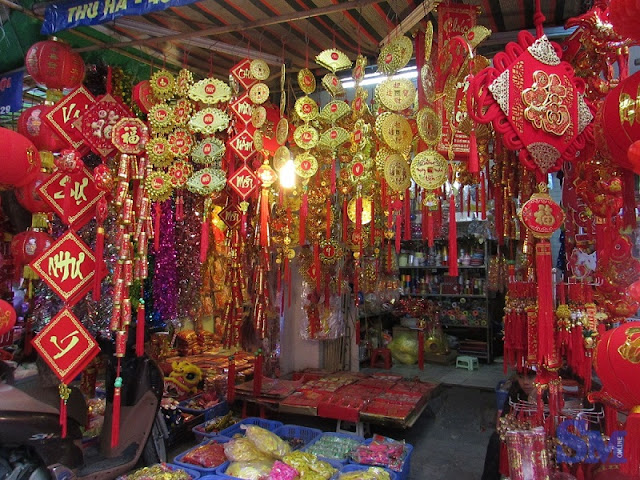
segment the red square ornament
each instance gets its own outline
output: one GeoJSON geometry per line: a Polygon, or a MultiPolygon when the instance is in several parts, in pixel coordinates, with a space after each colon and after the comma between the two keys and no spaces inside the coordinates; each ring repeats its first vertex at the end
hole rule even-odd
{"type": "Polygon", "coordinates": [[[254,147],[253,137],[246,129],[237,134],[229,141],[228,145],[240,158],[246,162],[248,161],[257,153],[254,147]]]}
{"type": "Polygon", "coordinates": [[[72,91],[58,102],[45,116],[45,121],[63,138],[68,142],[70,146],[82,153],[86,153],[89,148],[85,145],[84,138],[80,130],[73,125],[95,101],[95,97],[82,85],[72,91]]]}
{"type": "Polygon", "coordinates": [[[75,229],[81,228],[85,224],[94,216],[96,206],[99,200],[105,195],[104,191],[97,189],[93,175],[84,167],[79,171],[70,175],[60,172],[51,175],[47,181],[38,187],[38,193],[44,200],[65,223],[75,229]],[[71,189],[71,200],[68,205],[70,211],[64,212],[65,200],[65,186],[68,181],[74,182],[71,189]]]}
{"type": "Polygon", "coordinates": [[[253,102],[250,100],[248,92],[245,92],[239,97],[230,104],[230,108],[234,113],[236,117],[246,125],[251,121],[253,109],[253,102]]]}
{"type": "Polygon", "coordinates": [[[230,204],[221,211],[218,215],[219,217],[225,224],[230,230],[232,230],[237,227],[240,223],[242,216],[242,212],[237,204],[230,204]]]}
{"type": "Polygon", "coordinates": [[[66,384],[78,375],[100,351],[98,345],[89,333],[71,311],[66,308],[57,314],[32,342],[34,347],[60,380],[66,384]]]}
{"type": "Polygon", "coordinates": [[[234,173],[227,181],[232,189],[244,200],[253,193],[258,186],[258,179],[252,171],[245,165],[244,166],[234,172],[234,173]]]}
{"type": "Polygon", "coordinates": [[[68,306],[72,306],[79,301],[92,285],[96,269],[95,260],[93,253],[74,231],[69,230],[66,234],[59,238],[53,245],[34,261],[30,265],[56,294],[60,296],[68,306]]]}
{"type": "Polygon", "coordinates": [[[250,69],[251,61],[248,59],[244,59],[233,67],[230,71],[231,75],[246,89],[248,89],[258,81],[253,77],[250,69]]]}

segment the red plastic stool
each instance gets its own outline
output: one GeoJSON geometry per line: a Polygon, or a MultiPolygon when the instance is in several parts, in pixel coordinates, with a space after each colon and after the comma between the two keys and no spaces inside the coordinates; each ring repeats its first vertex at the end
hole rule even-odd
{"type": "Polygon", "coordinates": [[[377,348],[372,351],[371,357],[371,361],[370,365],[372,368],[376,367],[376,363],[380,360],[384,360],[384,365],[382,368],[386,369],[390,369],[392,364],[391,350],[387,348],[377,348]]]}

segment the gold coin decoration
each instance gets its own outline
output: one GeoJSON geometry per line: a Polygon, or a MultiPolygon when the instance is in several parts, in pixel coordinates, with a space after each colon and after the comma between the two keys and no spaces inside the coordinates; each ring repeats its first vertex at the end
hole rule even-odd
{"type": "Polygon", "coordinates": [[[269,92],[270,94],[269,88],[266,84],[262,83],[257,83],[250,88],[249,93],[249,97],[251,101],[258,105],[264,103],[269,97],[269,92]]]}
{"type": "Polygon", "coordinates": [[[147,117],[149,122],[152,126],[154,131],[159,132],[167,132],[173,129],[173,109],[163,102],[155,105],[151,108],[147,117]]]}
{"type": "Polygon", "coordinates": [[[251,117],[251,124],[256,128],[261,128],[264,124],[267,118],[267,113],[265,107],[261,105],[253,106],[251,117]]]}
{"type": "Polygon", "coordinates": [[[256,80],[262,81],[267,80],[270,74],[270,69],[268,65],[264,60],[258,59],[253,59],[250,64],[250,71],[253,76],[256,80]]]}
{"type": "Polygon", "coordinates": [[[311,153],[305,152],[296,156],[295,161],[294,160],[296,174],[303,179],[307,179],[313,176],[317,172],[318,168],[318,163],[315,157],[311,153]]]}
{"type": "Polygon", "coordinates": [[[398,151],[410,146],[413,136],[410,124],[406,118],[397,114],[392,114],[386,118],[382,124],[382,137],[386,144],[393,149],[398,151]]]}
{"type": "Polygon", "coordinates": [[[442,123],[439,117],[434,110],[428,107],[423,107],[418,113],[416,117],[418,132],[422,140],[429,145],[435,145],[439,142],[442,132],[442,123]]]}
{"type": "Polygon", "coordinates": [[[175,104],[173,108],[173,123],[177,126],[182,126],[186,125],[193,111],[193,105],[189,100],[185,98],[180,98],[175,104]]]}
{"type": "Polygon", "coordinates": [[[383,140],[383,125],[386,120],[393,115],[395,115],[391,112],[381,112],[376,118],[374,126],[377,137],[381,140],[383,140]]]}
{"type": "Polygon", "coordinates": [[[448,164],[446,159],[440,154],[434,150],[427,150],[417,154],[412,161],[410,170],[413,180],[421,187],[428,190],[432,190],[441,186],[447,181],[448,175],[448,164]]]}
{"type": "Polygon", "coordinates": [[[322,83],[325,89],[334,97],[342,96],[346,93],[340,79],[334,74],[327,74],[322,78],[322,83]]]}
{"type": "Polygon", "coordinates": [[[297,100],[294,107],[298,115],[303,121],[307,122],[315,119],[318,115],[319,111],[317,103],[311,98],[307,96],[303,96],[297,100]]]}
{"type": "Polygon", "coordinates": [[[316,88],[316,82],[315,77],[311,71],[307,68],[302,68],[298,73],[297,78],[300,89],[306,94],[310,94],[314,92],[316,88]]]}
{"type": "MultiPolygon", "coordinates": [[[[371,222],[372,218],[372,201],[370,197],[362,196],[362,212],[361,216],[362,220],[362,225],[365,225],[371,222]]],[[[353,197],[349,202],[347,207],[347,211],[348,217],[351,221],[351,222],[356,223],[357,216],[356,213],[356,205],[357,199],[353,197]]]]}
{"type": "Polygon", "coordinates": [[[145,190],[151,201],[166,201],[171,195],[173,189],[169,175],[168,175],[162,171],[154,170],[149,174],[145,180],[145,190]]]}
{"type": "Polygon", "coordinates": [[[295,130],[294,135],[294,140],[297,146],[305,150],[308,150],[315,147],[317,145],[319,137],[318,131],[314,128],[308,125],[302,125],[295,130]]]}
{"type": "Polygon", "coordinates": [[[288,139],[289,131],[289,124],[287,118],[281,118],[278,122],[276,129],[276,142],[280,145],[284,145],[288,139]]]}
{"type": "Polygon", "coordinates": [[[427,63],[430,60],[432,51],[434,30],[432,21],[430,20],[427,24],[425,29],[424,44],[424,58],[427,63]]]}
{"type": "Polygon", "coordinates": [[[384,175],[387,183],[395,192],[404,192],[411,184],[411,174],[409,165],[402,155],[398,153],[392,153],[386,160],[384,166],[384,175]]]}
{"type": "Polygon", "coordinates": [[[414,103],[416,91],[412,81],[408,79],[388,79],[377,85],[375,90],[375,94],[385,108],[392,111],[401,111],[410,107],[414,103]]]}
{"type": "Polygon", "coordinates": [[[367,58],[359,54],[356,59],[354,67],[352,71],[352,77],[357,85],[364,79],[365,73],[365,69],[368,63],[367,58]]]}
{"type": "Polygon", "coordinates": [[[377,152],[375,158],[375,165],[380,171],[384,171],[387,159],[392,155],[398,153],[383,145],[377,152]]]}
{"type": "Polygon", "coordinates": [[[173,157],[170,151],[168,141],[166,137],[159,136],[152,138],[146,143],[145,148],[148,158],[152,165],[159,168],[163,168],[169,165],[173,161],[173,157]]]}
{"type": "Polygon", "coordinates": [[[380,52],[378,59],[378,70],[388,75],[394,74],[399,70],[407,65],[411,58],[413,51],[413,45],[411,39],[403,35],[394,39],[383,47],[380,52]]]}
{"type": "Polygon", "coordinates": [[[273,161],[273,166],[275,170],[279,171],[284,165],[291,157],[291,154],[289,150],[286,146],[280,146],[274,154],[273,161]]]}
{"type": "Polygon", "coordinates": [[[165,69],[160,69],[153,74],[150,80],[150,86],[155,97],[159,100],[167,100],[173,97],[175,86],[175,79],[173,75],[165,69]]]}
{"type": "Polygon", "coordinates": [[[253,134],[253,143],[255,150],[260,151],[262,151],[264,147],[264,143],[263,134],[261,130],[255,130],[253,134]]]}

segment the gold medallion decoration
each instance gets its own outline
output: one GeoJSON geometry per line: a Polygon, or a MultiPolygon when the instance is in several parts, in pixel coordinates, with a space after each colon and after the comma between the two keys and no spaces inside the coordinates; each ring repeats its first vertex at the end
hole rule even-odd
{"type": "Polygon", "coordinates": [[[446,182],[448,177],[448,161],[440,154],[432,149],[418,153],[414,158],[410,166],[411,175],[415,182],[424,189],[431,190],[438,188],[446,182]]]}
{"type": "Polygon", "coordinates": [[[378,59],[378,70],[385,74],[390,75],[395,73],[399,70],[407,65],[410,60],[413,53],[413,45],[411,40],[407,37],[403,35],[394,39],[383,47],[380,52],[378,59]]]}
{"type": "Polygon", "coordinates": [[[253,107],[251,115],[251,121],[252,125],[256,128],[261,128],[264,124],[267,118],[267,113],[265,107],[261,105],[258,105],[253,107]]]}
{"type": "Polygon", "coordinates": [[[418,113],[416,117],[416,121],[419,135],[424,142],[429,145],[436,145],[439,141],[442,134],[442,124],[439,115],[432,109],[428,107],[423,107],[418,113]]]}
{"type": "Polygon", "coordinates": [[[336,72],[351,68],[352,63],[346,54],[336,49],[329,49],[323,51],[315,57],[317,63],[325,68],[335,74],[336,72]]]}
{"type": "Polygon", "coordinates": [[[205,196],[210,195],[215,192],[221,191],[225,186],[227,181],[225,172],[219,169],[209,168],[204,168],[192,175],[187,181],[186,188],[190,191],[197,194],[205,196]]]}
{"type": "Polygon", "coordinates": [[[227,113],[217,108],[212,107],[208,107],[196,113],[189,122],[189,126],[192,131],[210,135],[224,130],[229,126],[230,118],[227,113]]]}
{"type": "Polygon", "coordinates": [[[425,29],[424,42],[424,59],[427,63],[430,60],[432,51],[433,39],[434,30],[432,21],[428,21],[425,29]]]}
{"type": "Polygon", "coordinates": [[[350,140],[351,136],[347,130],[341,127],[333,127],[328,130],[322,133],[319,140],[319,146],[333,150],[337,149],[341,145],[350,140]]]}
{"type": "Polygon", "coordinates": [[[300,119],[306,122],[313,120],[318,116],[319,111],[317,103],[311,98],[307,96],[303,96],[297,100],[294,107],[300,119]]]}
{"type": "Polygon", "coordinates": [[[380,171],[384,171],[387,159],[392,155],[398,153],[385,146],[383,146],[376,152],[375,161],[376,166],[380,171]]]}
{"type": "Polygon", "coordinates": [[[164,69],[162,69],[155,72],[150,79],[150,85],[154,95],[159,100],[166,100],[173,97],[175,85],[175,78],[170,72],[164,69]]]}
{"type": "Polygon", "coordinates": [[[256,80],[262,81],[267,80],[270,74],[270,69],[268,65],[264,60],[258,59],[253,59],[250,64],[250,71],[253,76],[256,80]]]}
{"type": "Polygon", "coordinates": [[[151,108],[147,117],[149,122],[153,128],[154,132],[163,132],[165,133],[173,129],[173,110],[164,102],[155,105],[151,108]]]}
{"type": "Polygon", "coordinates": [[[286,146],[281,146],[274,152],[273,162],[273,166],[275,170],[279,171],[291,157],[291,154],[289,150],[286,146]]]}
{"type": "Polygon", "coordinates": [[[319,250],[320,259],[323,264],[334,264],[342,255],[342,250],[339,245],[337,241],[333,239],[324,239],[320,244],[320,252],[319,250]]]}
{"type": "Polygon", "coordinates": [[[216,103],[226,102],[231,99],[231,87],[222,81],[214,78],[206,78],[194,84],[189,90],[189,96],[192,100],[201,102],[208,105],[218,104],[216,103]]]}
{"type": "Polygon", "coordinates": [[[359,118],[368,112],[368,107],[367,103],[368,93],[363,87],[357,86],[355,94],[354,99],[351,104],[352,113],[352,117],[354,120],[359,118]]]}
{"type": "Polygon", "coordinates": [[[280,86],[280,90],[281,94],[280,97],[280,116],[282,117],[285,115],[287,102],[286,85],[286,67],[284,63],[281,65],[280,86]]]}
{"type": "Polygon", "coordinates": [[[368,178],[370,171],[371,163],[369,159],[364,159],[362,155],[359,154],[354,157],[353,163],[352,161],[350,165],[348,165],[347,169],[351,182],[355,184],[363,182],[364,180],[368,178]]]}
{"type": "Polygon", "coordinates": [[[315,77],[311,71],[307,68],[302,68],[298,73],[297,78],[300,89],[306,94],[310,94],[314,92],[316,88],[316,82],[315,77]]]}
{"type": "Polygon", "coordinates": [[[384,166],[384,176],[387,183],[391,189],[397,192],[404,192],[411,184],[411,174],[409,165],[402,155],[394,153],[387,157],[384,166]]]}
{"type": "Polygon", "coordinates": [[[363,55],[359,55],[356,59],[354,67],[352,71],[352,77],[355,83],[358,84],[364,79],[365,73],[365,69],[368,63],[366,57],[362,56],[363,55]]]}
{"type": "Polygon", "coordinates": [[[148,174],[145,180],[145,190],[151,201],[166,201],[171,195],[173,190],[170,177],[165,172],[155,170],[148,174]]]}
{"type": "Polygon", "coordinates": [[[258,129],[254,131],[253,136],[253,144],[254,148],[258,151],[262,151],[264,147],[264,142],[263,135],[262,131],[258,129]]]}
{"type": "Polygon", "coordinates": [[[351,113],[351,109],[348,104],[344,101],[338,100],[334,100],[325,105],[320,112],[319,118],[327,123],[333,124],[351,113]]]}
{"type": "Polygon", "coordinates": [[[180,71],[176,80],[175,90],[177,95],[181,97],[187,97],[189,90],[193,84],[194,81],[192,72],[185,68],[180,70],[180,71]]]}
{"type": "Polygon", "coordinates": [[[278,122],[276,129],[276,142],[280,145],[284,145],[288,139],[289,131],[289,124],[287,118],[281,118],[278,122]]]}
{"type": "Polygon", "coordinates": [[[391,112],[383,112],[378,114],[376,118],[374,126],[376,134],[379,140],[383,141],[383,126],[384,122],[394,114],[391,112]]]}
{"type": "Polygon", "coordinates": [[[303,149],[308,150],[315,147],[318,143],[319,135],[316,129],[308,125],[302,125],[295,130],[294,135],[294,140],[297,146],[303,149]]]}
{"type": "Polygon", "coordinates": [[[435,89],[436,78],[433,69],[429,63],[425,63],[422,68],[420,72],[420,76],[421,84],[424,95],[428,102],[435,102],[436,87],[435,89]]]}
{"type": "Polygon", "coordinates": [[[397,114],[392,114],[385,119],[381,126],[383,139],[388,146],[397,151],[400,151],[410,146],[412,141],[413,135],[410,124],[406,118],[397,114]]]}
{"type": "Polygon", "coordinates": [[[216,162],[220,160],[226,151],[226,146],[220,139],[213,137],[209,137],[199,142],[193,149],[191,155],[192,160],[194,163],[208,165],[216,162]]]}
{"type": "Polygon", "coordinates": [[[296,174],[303,179],[307,179],[312,177],[317,172],[318,168],[318,163],[316,159],[312,154],[306,152],[296,156],[295,161],[294,160],[296,174]]]}
{"type": "MultiPolygon", "coordinates": [[[[372,201],[370,197],[364,196],[362,198],[362,212],[361,216],[362,220],[362,225],[365,225],[371,222],[372,218],[372,201]]],[[[357,216],[356,215],[356,198],[352,198],[349,202],[347,207],[347,211],[348,217],[351,222],[356,223],[357,216]]]]}
{"type": "Polygon", "coordinates": [[[340,79],[334,74],[326,74],[322,79],[322,84],[327,91],[334,97],[342,96],[346,93],[340,79]]]}
{"type": "Polygon", "coordinates": [[[185,186],[189,178],[193,172],[193,168],[188,162],[184,161],[178,161],[170,165],[167,172],[169,176],[171,184],[174,188],[180,188],[185,186]]]}
{"type": "Polygon", "coordinates": [[[170,151],[167,139],[161,136],[150,138],[145,147],[148,158],[152,165],[158,168],[163,168],[169,165],[173,160],[173,156],[170,151]]]}
{"type": "Polygon", "coordinates": [[[257,83],[251,87],[249,91],[249,98],[256,104],[261,104],[265,102],[269,97],[269,92],[270,94],[269,88],[266,84],[262,83],[257,83]]]}
{"type": "Polygon", "coordinates": [[[381,83],[376,87],[375,94],[385,108],[392,111],[399,111],[407,109],[414,103],[416,91],[412,81],[408,79],[388,79],[381,83]]]}
{"type": "Polygon", "coordinates": [[[182,126],[186,125],[188,121],[191,117],[193,110],[193,105],[189,100],[185,98],[180,98],[176,103],[173,108],[173,121],[174,125],[178,126],[182,126]]]}

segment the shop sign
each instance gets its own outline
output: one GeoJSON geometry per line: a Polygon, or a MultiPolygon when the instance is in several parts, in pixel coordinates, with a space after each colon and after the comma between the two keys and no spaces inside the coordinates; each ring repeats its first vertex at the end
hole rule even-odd
{"type": "Polygon", "coordinates": [[[605,463],[614,464],[627,463],[624,454],[624,438],[627,432],[618,430],[613,431],[608,442],[598,430],[588,430],[587,420],[573,420],[569,419],[560,423],[557,428],[556,436],[559,443],[556,448],[556,458],[558,463],[605,463]]]}
{"type": "Polygon", "coordinates": [[[84,0],[59,1],[46,6],[45,16],[41,30],[42,35],[50,35],[63,30],[84,26],[98,25],[115,19],[122,16],[141,16],[156,11],[192,4],[197,0],[84,0]]]}
{"type": "Polygon", "coordinates": [[[22,71],[0,75],[0,115],[4,115],[17,112],[22,108],[22,90],[24,73],[23,69],[22,71]]]}

